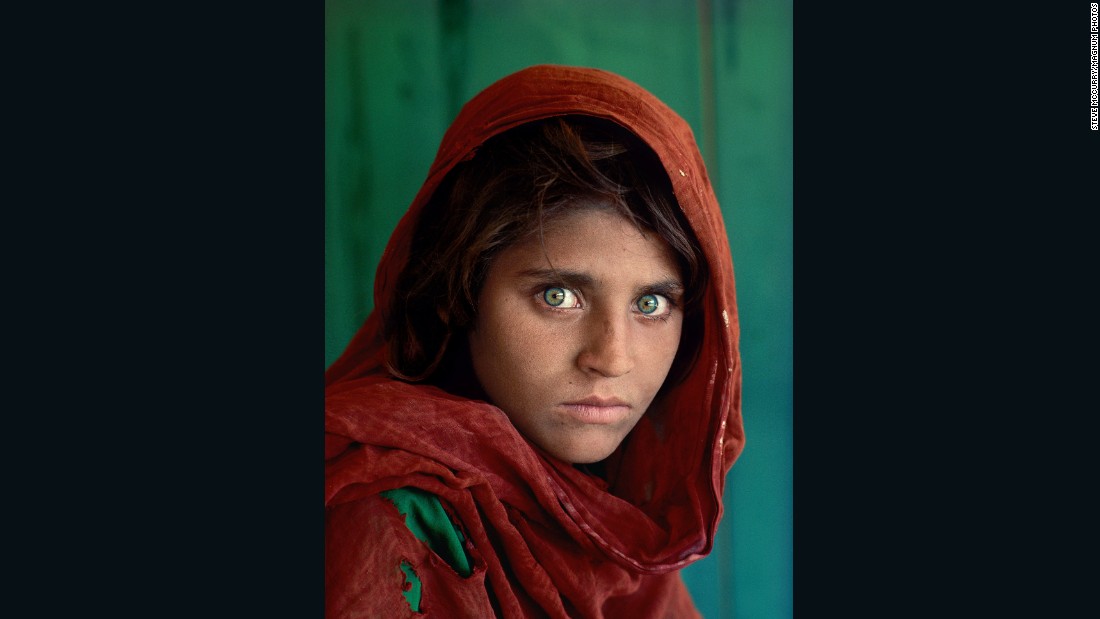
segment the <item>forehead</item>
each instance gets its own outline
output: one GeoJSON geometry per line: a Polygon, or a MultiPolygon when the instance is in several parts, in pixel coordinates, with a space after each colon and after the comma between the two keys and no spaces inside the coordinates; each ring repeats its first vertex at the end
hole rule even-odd
{"type": "Polygon", "coordinates": [[[584,208],[558,217],[545,224],[541,231],[514,244],[499,255],[495,265],[511,271],[523,271],[534,266],[567,270],[582,270],[596,275],[607,271],[609,276],[618,277],[637,274],[649,278],[680,278],[678,262],[673,251],[661,236],[652,230],[643,230],[615,210],[584,208]]]}

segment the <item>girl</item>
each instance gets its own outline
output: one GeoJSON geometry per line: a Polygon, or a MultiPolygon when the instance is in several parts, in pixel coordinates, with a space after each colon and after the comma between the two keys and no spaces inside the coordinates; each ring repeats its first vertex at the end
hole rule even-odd
{"type": "Polygon", "coordinates": [[[468,101],[446,134],[425,183],[392,236],[378,268],[375,290],[376,309],[326,375],[326,616],[331,617],[698,617],[678,570],[709,553],[720,517],[725,475],[743,449],[737,319],[732,264],[722,217],[692,134],[683,119],[641,87],[617,75],[594,69],[538,65],[505,77],[468,101]]]}

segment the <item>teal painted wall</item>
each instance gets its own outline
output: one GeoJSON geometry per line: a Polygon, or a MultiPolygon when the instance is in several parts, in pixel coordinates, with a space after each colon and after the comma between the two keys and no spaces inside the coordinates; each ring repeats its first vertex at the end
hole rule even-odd
{"type": "Polygon", "coordinates": [[[325,38],[325,366],[333,362],[372,308],[373,273],[388,237],[422,182],[442,136],[461,104],[498,78],[531,64],[552,63],[600,67],[626,76],[654,93],[690,123],[698,138],[726,220],[735,266],[742,331],[746,449],[730,474],[725,497],[726,511],[712,555],[684,569],[684,578],[707,619],[782,619],[793,616],[792,283],[792,0],[613,0],[595,1],[501,0],[327,0],[325,38]]]}

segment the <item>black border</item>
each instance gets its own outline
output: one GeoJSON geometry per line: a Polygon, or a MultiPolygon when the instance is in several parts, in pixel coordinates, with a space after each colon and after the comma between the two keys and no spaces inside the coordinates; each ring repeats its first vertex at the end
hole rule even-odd
{"type": "Polygon", "coordinates": [[[1085,368],[1095,337],[1088,290],[1095,287],[1094,229],[1083,214],[1096,209],[1100,134],[1088,131],[1088,1],[1051,8],[988,4],[943,7],[798,3],[795,9],[795,610],[805,616],[835,608],[847,617],[1072,615],[1088,588],[1072,557],[1095,542],[1079,492],[1095,484],[1086,470],[1093,423],[1080,414],[1091,398],[1085,368]]]}

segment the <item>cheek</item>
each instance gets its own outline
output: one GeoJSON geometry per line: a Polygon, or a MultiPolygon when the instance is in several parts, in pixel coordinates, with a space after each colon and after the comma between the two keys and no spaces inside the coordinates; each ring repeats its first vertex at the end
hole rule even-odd
{"type": "Polygon", "coordinates": [[[556,360],[563,354],[561,343],[536,317],[530,316],[530,309],[519,300],[503,301],[499,299],[482,306],[476,330],[470,334],[471,355],[475,370],[484,387],[493,396],[501,397],[505,391],[510,399],[521,398],[549,376],[556,360]]]}
{"type": "Polygon", "coordinates": [[[658,388],[663,383],[673,363],[680,344],[681,334],[681,321],[675,318],[676,322],[643,334],[638,338],[639,345],[636,349],[638,357],[647,369],[647,374],[651,382],[655,382],[658,388]]]}

